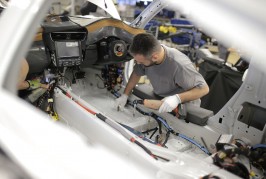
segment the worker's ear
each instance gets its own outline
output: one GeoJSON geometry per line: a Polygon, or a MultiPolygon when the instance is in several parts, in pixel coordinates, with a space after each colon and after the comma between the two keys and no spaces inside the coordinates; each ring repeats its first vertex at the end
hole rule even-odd
{"type": "Polygon", "coordinates": [[[158,62],[159,60],[159,54],[155,52],[155,53],[152,54],[152,59],[151,57],[152,62],[158,62]]]}

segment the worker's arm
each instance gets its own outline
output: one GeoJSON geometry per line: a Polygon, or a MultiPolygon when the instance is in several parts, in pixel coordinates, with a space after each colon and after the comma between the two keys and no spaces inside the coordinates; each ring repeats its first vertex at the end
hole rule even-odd
{"type": "Polygon", "coordinates": [[[204,96],[209,93],[209,88],[207,84],[201,87],[195,87],[190,90],[184,92],[179,94],[178,95],[182,103],[195,100],[200,98],[204,96]]]}
{"type": "Polygon", "coordinates": [[[184,92],[179,94],[177,94],[170,96],[167,97],[162,100],[162,103],[159,109],[159,112],[170,112],[176,108],[180,103],[182,103],[195,100],[200,98],[205,95],[209,92],[209,88],[207,84],[206,85],[199,87],[195,87],[190,90],[184,92]]]}
{"type": "Polygon", "coordinates": [[[23,59],[21,63],[21,66],[18,80],[17,87],[18,90],[33,89],[39,88],[39,87],[47,89],[49,88],[49,86],[48,84],[44,84],[40,83],[40,81],[39,79],[35,80],[27,80],[27,81],[25,80],[29,71],[29,65],[26,59],[23,59]]]}
{"type": "MultiPolygon", "coordinates": [[[[205,95],[209,92],[209,89],[208,85],[206,85],[201,88],[194,88],[191,90],[187,91],[183,93],[177,94],[179,97],[181,101],[175,105],[178,105],[180,103],[191,101],[198,99],[205,95]]],[[[163,103],[163,101],[159,100],[155,100],[145,99],[143,102],[144,106],[145,106],[152,109],[159,109],[163,103]]],[[[175,94],[174,96],[176,96],[175,94]]]]}
{"type": "Polygon", "coordinates": [[[29,86],[28,82],[25,81],[27,75],[29,70],[29,66],[26,60],[27,59],[23,59],[21,63],[21,66],[18,79],[17,88],[19,90],[27,89],[29,86]]]}
{"type": "Polygon", "coordinates": [[[22,81],[24,82],[19,83],[18,88],[20,90],[28,89],[29,87],[29,83],[26,81],[22,81]]]}
{"type": "Polygon", "coordinates": [[[49,88],[49,84],[43,84],[39,82],[41,81],[37,80],[29,80],[21,82],[18,86],[18,89],[21,90],[27,89],[31,90],[39,88],[43,88],[47,89],[49,88]]]}
{"type": "Polygon", "coordinates": [[[129,96],[131,92],[138,82],[141,76],[138,75],[133,71],[131,75],[124,91],[124,95],[125,93],[128,97],[129,96]]]}

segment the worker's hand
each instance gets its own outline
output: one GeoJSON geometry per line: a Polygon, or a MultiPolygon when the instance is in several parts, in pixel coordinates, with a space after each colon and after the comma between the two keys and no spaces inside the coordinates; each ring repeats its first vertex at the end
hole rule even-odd
{"type": "Polygon", "coordinates": [[[46,89],[47,89],[51,86],[48,84],[43,84],[41,83],[40,87],[46,89]]]}
{"type": "Polygon", "coordinates": [[[118,111],[119,110],[123,111],[124,110],[124,106],[126,105],[128,97],[128,95],[124,94],[123,94],[118,98],[116,99],[115,103],[115,107],[118,111]]]}
{"type": "Polygon", "coordinates": [[[29,82],[29,86],[28,90],[33,90],[41,87],[41,85],[40,80],[27,80],[28,84],[29,82]]]}
{"type": "Polygon", "coordinates": [[[160,113],[165,112],[170,112],[176,108],[181,102],[181,99],[180,98],[177,94],[172,96],[166,97],[162,100],[163,102],[159,109],[159,111],[160,113]]]}

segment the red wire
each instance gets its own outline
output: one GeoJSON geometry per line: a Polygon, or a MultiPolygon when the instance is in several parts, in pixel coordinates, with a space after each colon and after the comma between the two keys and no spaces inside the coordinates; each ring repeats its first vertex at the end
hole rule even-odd
{"type": "Polygon", "coordinates": [[[90,113],[94,115],[98,114],[97,113],[90,109],[84,106],[80,103],[77,101],[76,102],[76,103],[90,113]]]}
{"type": "Polygon", "coordinates": [[[71,99],[84,109],[90,113],[94,115],[98,114],[97,113],[90,109],[86,107],[77,101],[75,99],[74,101],[72,97],[69,93],[65,92],[67,93],[65,95],[71,99]]]}

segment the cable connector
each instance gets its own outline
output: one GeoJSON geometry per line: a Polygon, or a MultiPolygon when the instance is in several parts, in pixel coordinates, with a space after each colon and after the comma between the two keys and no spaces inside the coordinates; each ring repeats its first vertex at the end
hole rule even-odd
{"type": "Polygon", "coordinates": [[[133,103],[133,109],[134,107],[133,112],[133,117],[135,117],[136,110],[137,104],[142,104],[143,105],[144,104],[144,100],[134,100],[133,103]]]}
{"type": "Polygon", "coordinates": [[[133,105],[142,104],[143,105],[144,104],[144,100],[134,100],[133,103],[133,105]]]}

